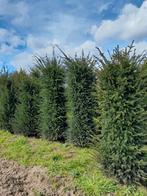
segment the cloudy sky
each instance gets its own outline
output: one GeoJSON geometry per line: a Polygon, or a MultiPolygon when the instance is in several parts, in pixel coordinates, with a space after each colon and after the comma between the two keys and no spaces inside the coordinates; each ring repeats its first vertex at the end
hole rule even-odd
{"type": "Polygon", "coordinates": [[[147,50],[147,1],[139,0],[0,0],[0,67],[5,64],[12,70],[18,69],[21,67],[26,69],[34,64],[34,55],[38,55],[45,56],[46,54],[51,55],[53,45],[58,44],[68,54],[72,56],[75,52],[79,54],[83,48],[87,52],[95,52],[95,46],[101,47],[103,51],[112,50],[118,43],[122,48],[133,40],[135,40],[135,45],[138,52],[142,52],[143,50],[147,50]]]}

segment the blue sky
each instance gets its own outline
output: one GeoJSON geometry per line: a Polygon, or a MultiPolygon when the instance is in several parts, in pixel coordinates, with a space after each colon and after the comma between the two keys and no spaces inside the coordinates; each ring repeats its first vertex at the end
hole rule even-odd
{"type": "Polygon", "coordinates": [[[142,50],[147,50],[147,24],[146,20],[147,16],[147,1],[139,0],[70,0],[0,0],[0,66],[7,65],[10,70],[20,69],[21,68],[28,69],[29,66],[33,66],[34,62],[34,55],[39,55],[43,56],[52,54],[52,47],[57,43],[68,55],[80,54],[83,48],[87,52],[96,53],[95,47],[98,46],[104,51],[111,50],[119,43],[122,48],[133,40],[135,40],[135,45],[139,54],[142,50]]]}

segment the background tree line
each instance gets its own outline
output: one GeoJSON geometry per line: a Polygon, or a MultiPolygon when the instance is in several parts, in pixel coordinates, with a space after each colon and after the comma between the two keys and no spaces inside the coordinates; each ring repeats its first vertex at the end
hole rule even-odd
{"type": "Polygon", "coordinates": [[[147,130],[146,126],[147,108],[147,61],[145,56],[139,55],[132,51],[133,47],[131,46],[123,50],[116,48],[110,58],[106,58],[104,54],[98,49],[99,55],[92,57],[83,55],[79,57],[72,58],[65,55],[64,60],[54,56],[51,58],[36,57],[36,65],[27,73],[23,70],[17,71],[13,73],[9,73],[5,68],[1,70],[0,77],[0,129],[8,130],[13,133],[29,136],[42,137],[52,141],[66,141],[80,147],[88,147],[92,145],[96,150],[95,156],[99,159],[104,170],[107,174],[115,176],[122,184],[140,183],[145,182],[147,177],[146,172],[147,156],[144,147],[147,143],[147,130]]]}

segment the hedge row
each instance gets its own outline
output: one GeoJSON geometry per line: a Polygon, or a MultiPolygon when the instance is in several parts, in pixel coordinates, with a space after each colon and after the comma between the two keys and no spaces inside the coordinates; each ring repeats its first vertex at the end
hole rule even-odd
{"type": "Polygon", "coordinates": [[[77,146],[85,147],[89,146],[93,143],[96,150],[95,156],[99,159],[105,172],[116,177],[123,184],[139,183],[146,182],[147,174],[147,157],[144,146],[147,144],[147,126],[146,122],[147,112],[147,61],[145,56],[140,55],[136,55],[132,45],[122,51],[117,47],[109,59],[105,57],[103,53],[98,49],[99,53],[98,57],[86,57],[83,55],[79,58],[70,58],[65,55],[64,60],[53,56],[53,58],[37,58],[35,67],[28,73],[21,71],[9,74],[5,69],[1,72],[0,79],[0,128],[8,130],[12,132],[32,136],[43,137],[53,141],[57,140],[70,142],[77,146]]]}
{"type": "Polygon", "coordinates": [[[90,145],[90,139],[95,132],[94,118],[94,102],[95,98],[93,94],[96,82],[93,61],[86,57],[83,56],[79,59],[73,59],[67,60],[64,65],[60,59],[55,57],[51,58],[36,58],[36,66],[28,73],[22,71],[9,74],[4,70],[1,74],[0,80],[2,80],[0,87],[0,129],[6,129],[17,134],[23,134],[27,136],[33,136],[40,137],[40,136],[53,141],[58,140],[62,141],[66,140],[78,146],[86,147],[90,145]]]}

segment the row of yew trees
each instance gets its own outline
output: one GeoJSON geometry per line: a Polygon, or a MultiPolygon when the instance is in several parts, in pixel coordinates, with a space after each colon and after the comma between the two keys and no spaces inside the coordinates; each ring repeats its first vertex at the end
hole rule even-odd
{"type": "Polygon", "coordinates": [[[28,72],[21,70],[9,74],[5,68],[1,71],[0,78],[0,129],[8,130],[13,133],[28,136],[42,137],[52,141],[57,141],[68,142],[81,147],[85,147],[94,146],[96,154],[95,155],[101,163],[104,170],[107,174],[115,176],[120,182],[125,184],[138,183],[146,183],[147,173],[147,153],[145,149],[147,134],[146,122],[147,118],[147,61],[145,55],[136,55],[135,51],[131,45],[122,51],[117,47],[109,58],[106,58],[102,52],[98,49],[99,55],[94,57],[86,56],[83,53],[80,58],[77,57],[73,58],[69,57],[64,54],[64,58],[60,58],[53,56],[52,58],[44,57],[46,58],[37,57],[35,66],[28,72]]]}

